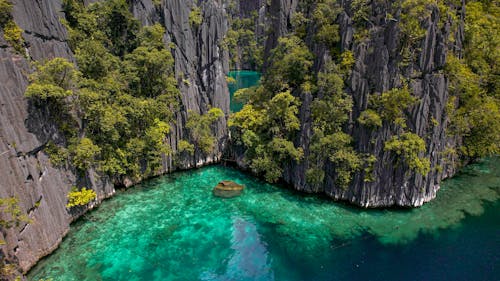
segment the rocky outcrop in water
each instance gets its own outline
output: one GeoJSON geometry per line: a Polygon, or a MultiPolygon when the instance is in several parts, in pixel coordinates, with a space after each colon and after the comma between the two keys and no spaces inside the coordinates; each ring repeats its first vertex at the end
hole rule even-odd
{"type": "Polygon", "coordinates": [[[235,197],[241,195],[242,192],[244,188],[244,186],[231,181],[222,181],[218,183],[216,187],[212,190],[213,195],[224,198],[230,198],[235,197]]]}
{"type": "MultiPolygon", "coordinates": [[[[34,107],[23,97],[31,70],[30,61],[62,57],[74,62],[74,57],[67,43],[67,31],[60,21],[63,16],[60,0],[35,1],[19,0],[14,2],[13,19],[24,31],[27,58],[22,54],[17,54],[4,40],[0,39],[0,152],[0,198],[17,197],[22,210],[33,222],[1,232],[0,237],[8,242],[1,250],[9,261],[19,264],[20,272],[25,272],[41,258],[55,249],[68,231],[70,222],[80,214],[70,214],[66,208],[67,195],[72,186],[79,184],[93,189],[98,197],[96,204],[115,193],[114,185],[105,177],[98,176],[95,171],[89,169],[83,177],[79,175],[70,167],[58,169],[53,167],[43,149],[49,140],[64,143],[64,137],[50,118],[50,113],[47,109],[34,107]]],[[[186,125],[188,110],[203,114],[210,107],[219,107],[227,114],[229,110],[229,97],[225,78],[227,53],[220,49],[218,44],[226,32],[227,26],[224,10],[220,1],[204,1],[200,5],[203,15],[203,23],[195,29],[190,26],[188,19],[194,1],[168,0],[159,5],[154,5],[151,0],[136,0],[131,2],[131,11],[146,26],[157,22],[163,25],[167,31],[164,41],[175,45],[175,68],[178,79],[190,82],[180,84],[182,104],[180,112],[176,112],[176,123],[168,140],[175,151],[179,139],[187,138],[186,125]]],[[[218,161],[227,141],[226,118],[221,118],[215,126],[215,133],[218,143],[210,155],[185,156],[177,166],[170,157],[164,157],[163,173],[180,168],[188,168],[218,161]]]]}
{"type": "MultiPolygon", "coordinates": [[[[390,8],[390,1],[374,1],[369,4],[369,21],[371,25],[369,39],[358,41],[354,37],[356,30],[350,1],[340,1],[342,10],[337,20],[340,31],[340,51],[353,51],[355,59],[353,70],[346,82],[346,91],[353,97],[354,105],[346,131],[354,138],[356,152],[373,154],[378,159],[373,168],[375,181],[365,181],[363,172],[357,172],[349,188],[340,188],[335,182],[336,175],[334,163],[328,162],[325,168],[325,179],[320,186],[312,186],[306,182],[307,161],[312,133],[311,115],[310,108],[313,97],[309,94],[296,93],[300,98],[302,103],[300,113],[301,129],[295,140],[295,145],[304,149],[306,160],[299,163],[286,163],[283,179],[297,190],[313,193],[324,193],[333,198],[347,201],[365,207],[404,206],[419,206],[435,197],[441,180],[456,173],[456,156],[447,155],[445,150],[456,147],[457,140],[447,135],[447,118],[445,110],[449,98],[447,78],[443,72],[448,52],[452,50],[460,50],[463,39],[463,16],[453,43],[448,40],[453,22],[436,8],[431,13],[424,25],[425,35],[413,49],[416,54],[415,59],[405,66],[401,65],[401,32],[398,20],[388,20],[387,15],[390,8]],[[420,101],[406,113],[408,120],[408,130],[415,133],[426,141],[426,158],[430,158],[431,170],[425,177],[399,163],[394,155],[384,149],[384,143],[398,133],[393,124],[386,122],[378,129],[366,128],[356,122],[361,112],[367,109],[369,95],[383,92],[402,86],[402,78],[410,80],[409,89],[420,101]]],[[[266,16],[271,25],[265,48],[265,57],[269,57],[271,50],[277,46],[277,39],[293,32],[292,15],[297,12],[299,2],[295,0],[273,0],[266,8],[266,16]]],[[[331,60],[329,49],[315,40],[312,34],[306,36],[306,43],[315,56],[313,72],[321,71],[327,61],[331,60]]],[[[235,151],[237,162],[244,168],[242,149],[236,147],[235,151]]],[[[308,27],[308,33],[314,32],[313,27],[308,27]]],[[[254,8],[248,4],[240,7],[254,8]]],[[[465,7],[457,7],[463,12],[465,7]]],[[[241,14],[250,14],[247,10],[241,14]]],[[[267,66],[264,62],[264,73],[267,66]]]]}

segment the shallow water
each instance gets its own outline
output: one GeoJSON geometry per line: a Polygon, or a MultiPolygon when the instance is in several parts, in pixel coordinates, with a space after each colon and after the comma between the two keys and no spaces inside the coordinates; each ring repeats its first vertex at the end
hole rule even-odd
{"type": "Polygon", "coordinates": [[[445,182],[436,199],[418,209],[398,210],[367,210],[355,208],[323,198],[301,194],[263,182],[231,168],[215,166],[168,175],[120,192],[74,224],[58,250],[38,264],[29,274],[30,281],[48,277],[54,280],[291,280],[497,280],[500,275],[500,205],[498,201],[500,190],[500,159],[495,158],[465,168],[461,174],[445,182]],[[242,196],[230,199],[212,197],[211,190],[220,180],[231,180],[247,186],[242,196]]]}
{"type": "Polygon", "coordinates": [[[257,85],[260,79],[260,73],[253,71],[242,70],[238,71],[230,71],[227,76],[234,78],[236,81],[236,83],[230,84],[228,86],[230,93],[230,100],[231,98],[230,107],[230,112],[237,112],[241,110],[244,104],[235,102],[233,99],[234,94],[238,89],[251,87],[257,85]]]}

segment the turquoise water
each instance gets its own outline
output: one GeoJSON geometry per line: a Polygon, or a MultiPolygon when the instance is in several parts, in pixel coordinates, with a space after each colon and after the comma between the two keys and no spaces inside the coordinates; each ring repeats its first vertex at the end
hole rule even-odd
{"type": "Polygon", "coordinates": [[[230,93],[230,108],[231,112],[237,112],[241,110],[244,105],[242,103],[238,103],[233,100],[234,93],[239,89],[244,88],[255,86],[259,83],[260,77],[260,73],[253,71],[240,70],[242,71],[232,71],[228,73],[228,76],[234,78],[236,81],[236,83],[230,84],[228,85],[230,93]]]}
{"type": "Polygon", "coordinates": [[[267,184],[231,168],[215,166],[168,175],[122,191],[76,222],[58,250],[38,264],[29,274],[29,280],[48,278],[55,280],[255,280],[497,280],[500,275],[500,205],[498,200],[500,192],[500,159],[495,158],[468,167],[456,177],[445,182],[436,199],[420,208],[404,210],[367,210],[355,208],[323,198],[301,194],[273,185],[267,184]],[[211,190],[220,180],[232,180],[247,187],[241,197],[229,199],[212,197],[211,190]]]}

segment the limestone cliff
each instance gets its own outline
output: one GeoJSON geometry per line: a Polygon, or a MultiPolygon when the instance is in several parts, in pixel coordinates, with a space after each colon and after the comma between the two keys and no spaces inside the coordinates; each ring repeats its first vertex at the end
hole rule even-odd
{"type": "MultiPolygon", "coordinates": [[[[203,23],[198,27],[192,27],[189,22],[189,15],[193,6],[199,4],[195,1],[165,1],[160,5],[153,4],[151,0],[142,0],[140,1],[132,1],[132,9],[134,16],[140,20],[143,25],[150,25],[158,22],[165,26],[166,30],[165,39],[167,45],[174,44],[175,72],[180,81],[179,86],[181,90],[182,108],[180,112],[176,113],[176,121],[172,130],[172,136],[169,140],[171,147],[176,148],[178,140],[187,138],[185,126],[187,119],[187,112],[206,113],[208,106],[221,108],[227,115],[229,111],[229,102],[227,85],[225,75],[228,71],[227,60],[227,52],[218,47],[227,30],[227,24],[225,12],[221,1],[203,1],[200,5],[203,12],[203,23]]],[[[179,168],[188,168],[219,161],[227,141],[227,131],[226,118],[222,118],[217,124],[215,133],[218,143],[212,155],[205,157],[201,155],[195,155],[182,160],[179,168]]],[[[170,157],[164,162],[165,172],[177,169],[170,157]]]]}
{"type": "MultiPolygon", "coordinates": [[[[66,208],[67,195],[72,186],[79,182],[95,190],[98,196],[98,203],[116,191],[107,178],[98,176],[95,171],[89,169],[84,177],[78,176],[73,169],[55,169],[42,149],[49,140],[65,143],[64,137],[50,119],[50,111],[30,105],[24,95],[32,67],[30,62],[59,57],[74,61],[73,55],[67,43],[67,31],[60,21],[63,16],[60,0],[37,1],[21,0],[14,1],[13,20],[24,30],[23,34],[27,55],[16,53],[6,41],[0,40],[0,197],[18,197],[21,210],[27,214],[33,222],[3,231],[0,235],[7,243],[2,249],[2,254],[11,262],[18,263],[22,272],[26,272],[42,257],[54,250],[68,231],[71,222],[83,212],[70,213],[66,208]]],[[[225,113],[229,113],[229,98],[225,78],[227,54],[217,46],[227,30],[224,9],[219,1],[204,1],[200,4],[203,16],[203,23],[196,28],[191,27],[188,18],[194,1],[174,0],[162,1],[161,5],[154,5],[151,0],[133,0],[130,7],[134,15],[145,25],[160,23],[166,28],[165,42],[175,44],[175,64],[176,76],[190,82],[180,84],[182,105],[180,112],[176,112],[176,119],[169,141],[175,151],[178,141],[186,135],[185,125],[188,111],[203,113],[211,106],[221,108],[225,113]]],[[[180,167],[174,166],[172,159],[165,156],[163,173],[179,168],[187,168],[218,161],[227,139],[226,118],[221,118],[214,132],[219,142],[210,156],[195,155],[181,160],[180,167]]]]}
{"type": "MultiPolygon", "coordinates": [[[[308,157],[312,131],[310,106],[313,98],[310,94],[295,93],[300,99],[302,104],[300,112],[301,128],[294,141],[295,145],[302,148],[305,153],[304,161],[285,163],[283,179],[297,190],[313,193],[324,193],[333,198],[347,201],[365,207],[402,206],[419,206],[435,197],[441,180],[454,174],[456,170],[456,158],[446,153],[447,149],[455,147],[457,140],[447,135],[447,118],[445,110],[449,98],[447,78],[443,72],[448,52],[462,49],[464,6],[454,7],[462,18],[457,30],[451,32],[453,22],[436,8],[432,10],[424,25],[425,35],[413,48],[415,55],[412,61],[403,66],[401,52],[402,48],[400,24],[397,19],[387,19],[393,1],[372,1],[367,4],[368,14],[366,19],[370,24],[368,37],[364,40],[355,40],[354,35],[358,30],[353,18],[356,11],[351,7],[352,1],[339,1],[341,12],[336,20],[340,30],[339,48],[341,52],[350,51],[354,54],[355,62],[352,72],[346,83],[346,91],[353,97],[354,107],[345,131],[353,137],[355,151],[373,154],[377,160],[373,168],[375,181],[365,181],[363,172],[357,172],[349,188],[341,188],[335,182],[336,177],[335,166],[331,161],[325,165],[325,178],[321,185],[312,185],[306,182],[306,171],[308,167],[308,157]],[[384,150],[384,142],[399,133],[391,123],[386,122],[378,129],[365,128],[356,122],[361,112],[367,109],[369,96],[374,93],[382,93],[402,85],[401,77],[410,80],[409,87],[414,96],[420,101],[406,113],[408,120],[408,129],[426,140],[426,158],[430,158],[431,170],[426,176],[419,175],[398,162],[394,154],[384,150]],[[448,39],[452,33],[456,40],[452,42],[448,39]]],[[[265,9],[266,20],[270,25],[265,47],[265,57],[269,57],[271,50],[276,47],[279,37],[293,33],[293,13],[301,12],[307,16],[309,7],[299,10],[300,1],[292,0],[273,0],[266,5],[261,3],[258,9],[265,9]]],[[[328,48],[313,38],[314,28],[311,23],[307,30],[306,43],[315,56],[313,72],[321,71],[326,63],[332,56],[328,48]]],[[[244,150],[237,148],[236,152],[239,165],[244,168],[243,155],[244,150]]],[[[257,9],[255,6],[244,4],[239,0],[241,9],[257,9]]],[[[248,10],[239,14],[250,14],[248,10]]],[[[264,61],[264,73],[267,66],[264,61]]]]}

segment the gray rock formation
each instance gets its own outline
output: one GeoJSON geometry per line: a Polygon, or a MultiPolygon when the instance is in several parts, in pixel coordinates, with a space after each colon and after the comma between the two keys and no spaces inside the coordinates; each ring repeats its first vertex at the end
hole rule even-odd
{"type": "Polygon", "coordinates": [[[221,1],[204,1],[199,4],[203,13],[203,23],[198,27],[190,27],[189,16],[193,5],[199,5],[194,1],[185,1],[175,0],[163,1],[162,5],[156,6],[149,0],[136,0],[131,2],[134,15],[145,25],[160,23],[166,28],[165,40],[166,46],[174,45],[175,72],[182,95],[181,111],[176,113],[176,122],[173,126],[169,141],[172,148],[176,149],[178,141],[182,139],[189,139],[185,127],[189,110],[198,113],[205,113],[211,107],[219,107],[227,114],[215,126],[215,135],[218,140],[218,144],[211,155],[205,155],[197,154],[192,157],[186,155],[176,164],[171,157],[167,157],[164,162],[164,173],[179,168],[185,169],[219,161],[227,143],[227,119],[229,111],[229,104],[228,89],[224,74],[228,72],[227,59],[228,53],[218,47],[227,31],[227,22],[224,9],[221,1]]]}
{"type": "MultiPolygon", "coordinates": [[[[27,214],[33,222],[3,231],[0,235],[8,243],[1,249],[8,261],[18,263],[21,272],[27,272],[40,258],[55,250],[69,229],[69,224],[82,213],[69,213],[66,207],[68,191],[79,182],[96,191],[98,198],[96,204],[115,193],[113,185],[104,177],[99,177],[90,169],[83,178],[77,176],[71,167],[64,169],[57,169],[52,166],[47,156],[42,150],[49,140],[64,144],[64,138],[50,118],[48,110],[30,105],[24,95],[32,68],[28,59],[14,52],[2,38],[0,41],[0,197],[18,197],[21,210],[27,214]]],[[[209,107],[220,107],[224,112],[229,113],[229,97],[225,79],[227,54],[218,48],[218,44],[226,32],[227,26],[224,10],[220,1],[203,1],[201,8],[203,12],[203,23],[197,28],[192,28],[187,21],[194,1],[167,0],[157,7],[149,0],[134,0],[130,6],[134,14],[145,26],[158,22],[166,27],[165,44],[175,43],[175,67],[182,94],[181,112],[176,113],[176,121],[169,142],[175,151],[179,140],[186,137],[185,125],[189,110],[199,113],[206,112],[209,107]],[[183,79],[190,83],[182,83],[183,79]]],[[[14,2],[13,18],[24,31],[23,36],[26,43],[26,52],[31,59],[39,60],[61,57],[74,61],[73,55],[66,41],[67,33],[60,21],[62,17],[60,0],[19,0],[14,2]]],[[[195,155],[181,160],[178,168],[170,157],[164,157],[164,173],[180,168],[188,168],[218,161],[226,144],[227,134],[226,118],[222,118],[215,126],[216,137],[220,141],[211,155],[195,155]]]]}
{"type": "MultiPolygon", "coordinates": [[[[441,180],[455,174],[456,160],[443,153],[447,148],[456,146],[457,140],[450,138],[446,135],[446,119],[445,108],[448,101],[448,83],[443,71],[448,50],[460,50],[463,32],[459,29],[454,46],[447,40],[451,24],[447,18],[443,27],[439,27],[440,15],[438,9],[433,10],[431,16],[425,24],[426,36],[415,49],[418,57],[406,67],[400,67],[400,35],[397,21],[386,20],[387,5],[382,1],[375,1],[370,4],[370,20],[373,25],[369,39],[362,42],[355,42],[353,38],[355,31],[352,16],[348,13],[351,1],[340,1],[344,9],[338,19],[341,40],[340,45],[342,51],[349,50],[354,53],[356,61],[353,71],[347,82],[347,91],[353,98],[354,106],[350,122],[346,131],[354,137],[356,150],[363,153],[370,153],[376,156],[378,160],[374,166],[374,182],[365,182],[363,172],[357,173],[350,187],[344,190],[335,184],[335,166],[331,163],[327,163],[325,181],[319,186],[310,186],[305,179],[305,172],[308,168],[307,159],[309,143],[312,135],[310,112],[311,95],[299,94],[302,104],[300,114],[302,128],[294,143],[305,150],[306,160],[300,163],[285,163],[284,180],[298,190],[313,193],[324,193],[331,197],[365,207],[402,206],[419,206],[435,197],[441,180]],[[397,133],[392,124],[385,122],[381,128],[373,130],[361,126],[356,122],[361,112],[367,109],[369,94],[380,93],[402,85],[400,77],[411,78],[410,88],[415,96],[419,98],[419,103],[408,112],[408,130],[417,134],[426,140],[427,156],[431,162],[431,172],[424,177],[412,171],[399,163],[393,154],[384,150],[384,143],[397,133]]],[[[272,0],[266,15],[271,25],[265,48],[267,55],[276,46],[278,37],[289,34],[292,30],[291,22],[293,14],[298,8],[298,0],[272,0]]],[[[316,56],[314,71],[320,71],[330,57],[328,49],[314,41],[310,33],[306,39],[306,43],[316,56]]],[[[242,148],[235,148],[234,153],[238,163],[242,166],[242,148]]],[[[253,8],[252,4],[241,7],[253,8]]],[[[247,10],[241,14],[250,14],[247,10]]]]}
{"type": "MultiPolygon", "coordinates": [[[[0,148],[1,152],[0,167],[0,197],[17,197],[21,208],[34,222],[4,232],[3,235],[7,243],[3,248],[4,254],[11,259],[18,260],[22,271],[29,269],[36,261],[56,248],[68,230],[72,218],[66,210],[66,195],[76,179],[71,171],[53,169],[47,157],[39,148],[45,145],[48,140],[59,138],[57,129],[47,117],[47,112],[32,110],[24,96],[24,90],[28,83],[28,75],[31,70],[30,63],[22,56],[14,53],[13,49],[4,47],[0,49],[0,97],[1,101],[0,114],[0,148]]],[[[72,54],[65,42],[67,35],[59,20],[60,3],[56,1],[46,1],[38,3],[28,0],[16,1],[13,12],[14,19],[24,31],[23,35],[27,44],[27,52],[32,58],[37,60],[59,56],[72,59],[72,54]]],[[[94,188],[102,198],[114,192],[111,186],[99,183],[94,188]]]]}

